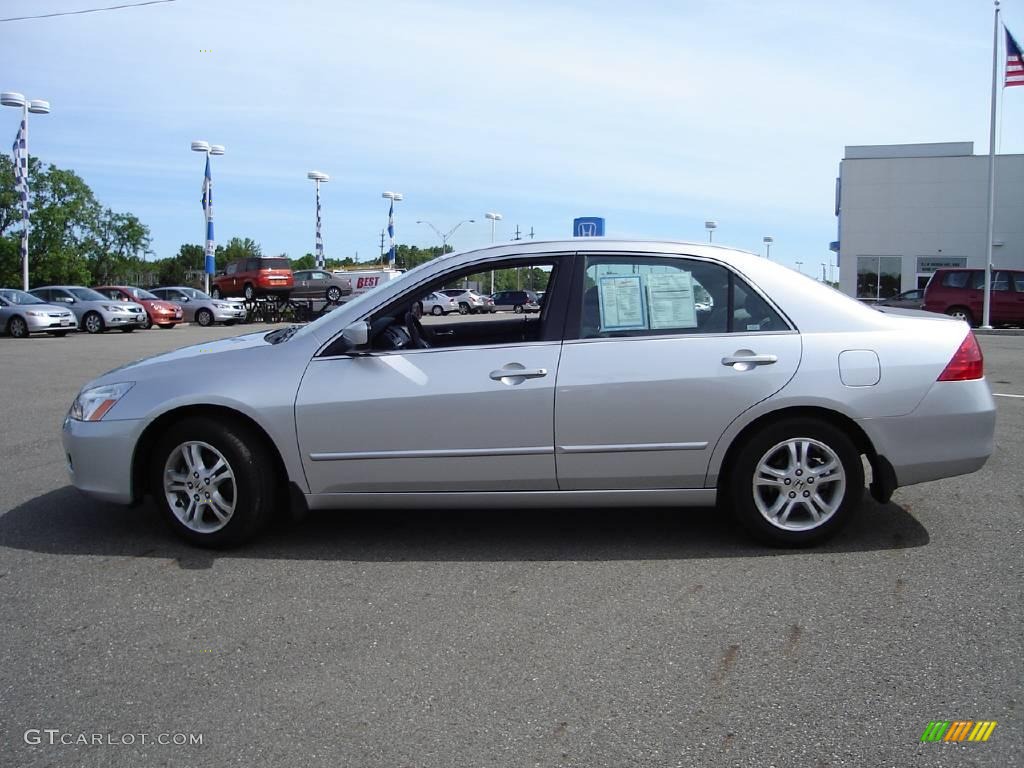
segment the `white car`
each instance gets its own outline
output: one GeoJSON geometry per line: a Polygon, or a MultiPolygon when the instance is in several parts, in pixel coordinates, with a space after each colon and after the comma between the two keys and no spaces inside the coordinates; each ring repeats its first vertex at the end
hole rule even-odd
{"type": "Polygon", "coordinates": [[[422,299],[423,309],[423,313],[438,316],[446,315],[452,312],[459,312],[459,305],[456,299],[439,292],[433,292],[422,299]]]}
{"type": "Polygon", "coordinates": [[[442,295],[452,298],[457,302],[460,314],[492,313],[496,312],[494,301],[490,297],[482,295],[471,289],[454,288],[437,291],[442,295]]]}

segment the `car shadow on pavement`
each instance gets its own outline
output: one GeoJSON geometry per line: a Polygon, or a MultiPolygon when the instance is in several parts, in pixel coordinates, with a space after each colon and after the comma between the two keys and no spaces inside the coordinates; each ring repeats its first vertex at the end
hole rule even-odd
{"type": "Polygon", "coordinates": [[[782,556],[805,553],[844,553],[920,547],[930,542],[925,527],[901,506],[891,503],[882,505],[867,497],[859,515],[832,540],[811,550],[778,549],[757,545],[735,528],[726,513],[711,509],[443,510],[356,510],[311,512],[300,524],[278,524],[256,541],[235,550],[219,551],[197,549],[177,540],[150,503],[132,508],[95,501],[67,486],[21,504],[0,517],[0,546],[49,554],[168,558],[177,560],[182,568],[209,568],[217,558],[241,558],[385,562],[424,561],[595,561],[782,556]]]}

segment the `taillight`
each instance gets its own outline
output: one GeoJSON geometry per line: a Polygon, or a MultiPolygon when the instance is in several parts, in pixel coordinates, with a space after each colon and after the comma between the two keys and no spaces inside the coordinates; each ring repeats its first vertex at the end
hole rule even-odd
{"type": "Polygon", "coordinates": [[[984,374],[983,367],[983,357],[982,352],[973,332],[969,332],[939,377],[936,381],[955,381],[974,380],[982,378],[984,374]]]}

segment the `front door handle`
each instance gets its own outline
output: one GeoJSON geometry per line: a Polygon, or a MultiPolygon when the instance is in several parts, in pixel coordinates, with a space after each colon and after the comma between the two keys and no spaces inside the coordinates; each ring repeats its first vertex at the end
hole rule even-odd
{"type": "Polygon", "coordinates": [[[768,354],[760,355],[748,350],[740,350],[732,356],[723,357],[721,361],[721,365],[733,367],[737,371],[746,371],[758,366],[774,364],[779,360],[776,355],[768,354]]]}
{"type": "Polygon", "coordinates": [[[495,370],[490,372],[489,376],[492,380],[499,381],[505,384],[514,385],[519,384],[528,379],[546,377],[548,372],[546,368],[527,369],[519,363],[513,363],[507,365],[501,369],[495,370]]]}

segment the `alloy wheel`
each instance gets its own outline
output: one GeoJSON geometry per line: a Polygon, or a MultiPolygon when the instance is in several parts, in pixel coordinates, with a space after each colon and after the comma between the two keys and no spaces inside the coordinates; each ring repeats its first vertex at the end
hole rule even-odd
{"type": "Polygon", "coordinates": [[[13,338],[25,338],[29,335],[26,321],[22,318],[16,316],[11,319],[8,327],[9,333],[13,338]]]}
{"type": "Polygon", "coordinates": [[[237,489],[234,472],[221,452],[208,443],[197,441],[190,441],[181,444],[171,452],[165,464],[163,475],[163,490],[168,506],[179,522],[191,531],[204,534],[214,533],[227,525],[234,513],[237,499],[237,489]]]}
{"type": "Polygon", "coordinates": [[[765,520],[775,527],[789,531],[807,531],[821,526],[835,514],[843,502],[846,486],[846,475],[840,456],[825,443],[807,437],[795,437],[776,444],[766,452],[756,466],[753,479],[753,496],[756,507],[765,520]]]}

